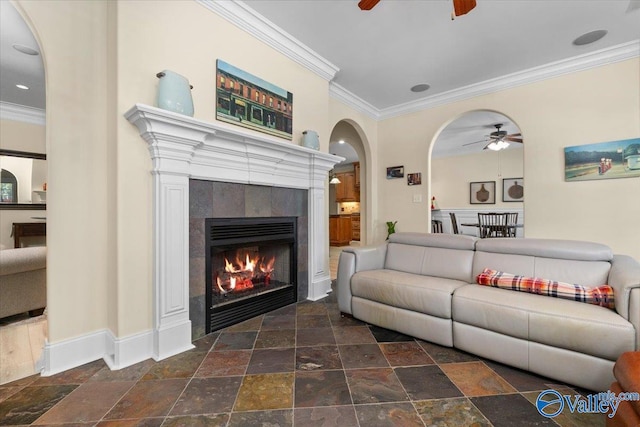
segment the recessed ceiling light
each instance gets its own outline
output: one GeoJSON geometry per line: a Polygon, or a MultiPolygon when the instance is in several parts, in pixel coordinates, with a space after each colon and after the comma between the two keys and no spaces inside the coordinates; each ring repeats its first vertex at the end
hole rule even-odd
{"type": "Polygon", "coordinates": [[[13,48],[24,54],[35,56],[35,55],[39,55],[39,52],[36,50],[27,46],[19,44],[13,44],[13,48]]]}
{"type": "Polygon", "coordinates": [[[584,34],[580,36],[573,41],[573,44],[578,46],[585,45],[596,42],[605,36],[609,32],[606,30],[596,30],[584,34]]]}
{"type": "Polygon", "coordinates": [[[413,92],[423,92],[429,89],[430,87],[430,85],[426,84],[418,84],[410,88],[410,90],[413,92]]]}
{"type": "Polygon", "coordinates": [[[338,144],[344,144],[345,142],[345,141],[341,139],[342,140],[337,141],[340,143],[338,144]]]}
{"type": "Polygon", "coordinates": [[[16,87],[23,90],[28,90],[29,88],[28,86],[20,84],[16,84],[16,87]]]}

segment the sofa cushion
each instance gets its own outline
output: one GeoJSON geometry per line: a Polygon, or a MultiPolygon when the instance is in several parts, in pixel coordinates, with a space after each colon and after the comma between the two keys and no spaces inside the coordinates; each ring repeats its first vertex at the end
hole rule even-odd
{"type": "Polygon", "coordinates": [[[479,240],[476,244],[476,250],[482,252],[501,253],[505,253],[534,256],[536,257],[585,261],[611,261],[613,257],[612,251],[608,246],[598,243],[582,241],[547,239],[536,239],[532,238],[520,239],[504,238],[502,239],[485,239],[479,240]]]}
{"type": "Polygon", "coordinates": [[[452,303],[452,314],[455,321],[495,331],[507,335],[561,348],[576,351],[614,361],[622,352],[633,350],[635,346],[635,331],[633,325],[612,310],[591,304],[581,304],[571,301],[477,285],[466,285],[455,290],[452,303]]]}
{"type": "Polygon", "coordinates": [[[462,281],[419,275],[386,269],[357,272],[351,279],[351,289],[353,297],[358,297],[392,306],[448,319],[451,319],[451,295],[456,288],[467,285],[467,283],[462,281]]]}
{"type": "Polygon", "coordinates": [[[464,281],[468,283],[473,282],[472,270],[474,251],[475,238],[470,236],[435,234],[405,233],[398,233],[391,236],[387,249],[385,264],[386,269],[464,281]]]}
{"type": "Polygon", "coordinates": [[[574,301],[598,305],[611,309],[615,309],[614,295],[613,290],[610,286],[606,285],[595,287],[588,287],[545,279],[533,277],[521,276],[484,268],[483,272],[476,277],[476,282],[481,285],[486,285],[511,290],[531,293],[546,296],[567,299],[574,301]]]}

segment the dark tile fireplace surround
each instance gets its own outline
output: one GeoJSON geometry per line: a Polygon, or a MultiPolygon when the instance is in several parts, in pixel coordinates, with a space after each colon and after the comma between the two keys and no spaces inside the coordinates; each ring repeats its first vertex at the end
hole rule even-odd
{"type": "Polygon", "coordinates": [[[199,180],[191,179],[189,184],[189,315],[192,326],[192,340],[205,336],[206,324],[206,296],[205,219],[210,218],[288,217],[297,217],[297,301],[306,300],[308,293],[308,233],[307,190],[199,180]]]}

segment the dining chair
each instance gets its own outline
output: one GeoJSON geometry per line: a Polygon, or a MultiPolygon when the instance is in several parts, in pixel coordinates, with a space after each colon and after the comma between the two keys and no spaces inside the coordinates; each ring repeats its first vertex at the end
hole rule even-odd
{"type": "Polygon", "coordinates": [[[450,212],[449,215],[450,215],[452,230],[453,234],[459,234],[459,230],[457,221],[456,216],[457,215],[453,212],[450,212]]]}
{"type": "Polygon", "coordinates": [[[441,220],[431,220],[432,226],[432,233],[443,233],[443,224],[441,220]]]}
{"type": "Polygon", "coordinates": [[[478,220],[480,235],[481,238],[507,237],[507,213],[478,213],[478,220]]]}
{"type": "Polygon", "coordinates": [[[509,237],[516,237],[516,232],[517,228],[516,227],[518,219],[518,212],[511,212],[506,214],[507,216],[506,225],[507,223],[507,232],[506,236],[509,237]]]}

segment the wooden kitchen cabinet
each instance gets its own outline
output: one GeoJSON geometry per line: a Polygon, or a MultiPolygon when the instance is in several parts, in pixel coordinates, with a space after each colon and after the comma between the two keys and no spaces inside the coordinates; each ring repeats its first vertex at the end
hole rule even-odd
{"type": "Polygon", "coordinates": [[[345,172],[341,173],[336,174],[341,183],[336,185],[336,202],[353,202],[358,201],[359,197],[356,197],[355,178],[354,172],[345,172]]]}
{"type": "Polygon", "coordinates": [[[360,164],[359,162],[355,162],[353,163],[354,169],[354,184],[358,193],[359,193],[360,181],[360,164]]]}
{"type": "Polygon", "coordinates": [[[356,214],[352,214],[351,218],[352,222],[352,240],[359,241],[360,241],[360,214],[358,213],[356,214]]]}
{"type": "Polygon", "coordinates": [[[352,239],[352,220],[350,215],[331,215],[329,219],[330,246],[344,246],[348,245],[352,239]]]}

